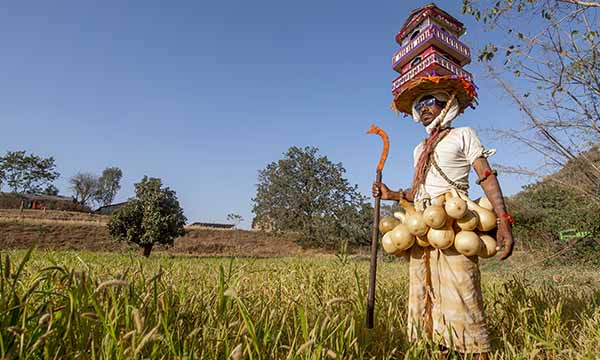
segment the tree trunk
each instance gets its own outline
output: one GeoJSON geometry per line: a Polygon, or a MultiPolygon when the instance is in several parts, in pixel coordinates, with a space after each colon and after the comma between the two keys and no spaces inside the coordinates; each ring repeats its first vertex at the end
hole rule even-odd
{"type": "Polygon", "coordinates": [[[144,257],[148,257],[150,256],[153,245],[154,244],[144,244],[142,245],[141,245],[143,249],[143,255],[144,257]]]}

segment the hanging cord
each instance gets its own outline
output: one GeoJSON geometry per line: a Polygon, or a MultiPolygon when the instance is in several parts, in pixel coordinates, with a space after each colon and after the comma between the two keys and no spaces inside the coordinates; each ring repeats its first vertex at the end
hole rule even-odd
{"type": "Polygon", "coordinates": [[[426,297],[425,308],[425,315],[424,317],[425,329],[429,338],[432,339],[433,335],[433,327],[432,310],[433,294],[432,283],[431,268],[431,264],[430,259],[431,253],[430,249],[426,248],[423,251],[423,258],[426,271],[425,278],[426,297]]]}
{"type": "MultiPolygon", "coordinates": [[[[424,184],[433,161],[435,169],[441,172],[441,171],[435,162],[434,157],[435,149],[441,140],[449,133],[452,128],[448,127],[444,128],[436,127],[431,133],[429,137],[423,142],[423,148],[415,167],[415,173],[410,191],[414,199],[419,190],[421,185],[424,184]]],[[[444,119],[446,116],[456,98],[456,91],[453,91],[445,106],[440,113],[437,118],[444,119]]],[[[441,175],[446,179],[449,180],[445,174],[441,175]]]]}
{"type": "MultiPolygon", "coordinates": [[[[435,153],[433,149],[429,157],[427,167],[427,172],[432,165],[443,179],[458,190],[464,191],[468,190],[468,184],[459,184],[450,179],[442,170],[435,160],[435,153]]],[[[452,94],[448,102],[442,112],[440,116],[445,117],[450,108],[451,103],[453,102],[456,96],[456,91],[452,93],[452,94]]],[[[434,149],[447,133],[440,137],[436,143],[433,148],[434,149]]]]}
{"type": "Polygon", "coordinates": [[[468,184],[463,184],[465,183],[459,184],[452,180],[444,173],[435,160],[435,156],[432,154],[430,161],[431,164],[445,181],[449,184],[457,189],[465,192],[468,190],[469,186],[468,184]]]}

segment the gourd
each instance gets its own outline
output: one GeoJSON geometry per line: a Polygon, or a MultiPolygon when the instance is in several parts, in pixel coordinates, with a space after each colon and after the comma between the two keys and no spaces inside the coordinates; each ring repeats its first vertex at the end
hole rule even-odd
{"type": "Polygon", "coordinates": [[[427,239],[430,245],[438,249],[446,249],[452,246],[454,239],[455,234],[453,228],[453,221],[447,221],[443,228],[437,229],[432,228],[428,231],[427,235],[427,239]]]}
{"type": "Polygon", "coordinates": [[[379,231],[384,234],[390,231],[396,226],[400,223],[400,221],[394,217],[386,216],[380,220],[379,227],[379,231]]]}
{"type": "Polygon", "coordinates": [[[480,206],[465,196],[462,197],[466,203],[468,208],[473,211],[477,212],[479,219],[479,224],[477,225],[477,229],[483,232],[489,231],[495,228],[497,224],[496,222],[497,218],[495,213],[492,211],[484,208],[480,206]]]}
{"type": "Polygon", "coordinates": [[[439,205],[431,205],[424,210],[423,215],[424,220],[427,226],[436,229],[442,228],[446,222],[448,217],[443,207],[439,205]]]}
{"type": "Polygon", "coordinates": [[[471,210],[467,210],[467,211],[463,217],[457,220],[456,219],[456,223],[460,228],[461,230],[470,231],[472,231],[476,229],[479,223],[479,217],[477,212],[471,210]]]}
{"type": "Polygon", "coordinates": [[[397,211],[393,213],[394,218],[398,219],[401,222],[399,223],[404,223],[405,219],[405,213],[401,211],[397,211]]]}
{"type": "Polygon", "coordinates": [[[416,236],[416,240],[415,240],[418,246],[425,248],[430,246],[430,244],[427,239],[427,236],[416,236]]]}
{"type": "Polygon", "coordinates": [[[393,254],[397,252],[399,250],[393,242],[390,236],[391,232],[387,232],[382,238],[381,240],[382,246],[385,252],[389,254],[393,254]]]}
{"type": "Polygon", "coordinates": [[[411,233],[416,236],[423,236],[427,234],[429,227],[426,223],[422,212],[416,211],[414,207],[407,201],[402,199],[398,202],[406,211],[405,217],[403,222],[411,233]]]}
{"type": "Polygon", "coordinates": [[[492,236],[483,234],[480,237],[482,244],[481,248],[478,254],[480,257],[484,258],[488,258],[493,257],[497,252],[497,248],[496,250],[497,243],[496,241],[492,236]]]}
{"type": "Polygon", "coordinates": [[[401,223],[394,228],[391,232],[389,232],[392,242],[398,250],[405,250],[413,246],[415,242],[415,237],[408,229],[406,225],[401,223]]]}
{"type": "Polygon", "coordinates": [[[487,197],[484,196],[479,199],[478,204],[480,206],[483,208],[490,210],[494,210],[493,207],[493,206],[487,197]]]}
{"type": "Polygon", "coordinates": [[[431,205],[438,205],[443,207],[445,203],[445,194],[441,194],[443,195],[440,195],[431,200],[431,205]]]}
{"type": "Polygon", "coordinates": [[[463,199],[458,194],[455,189],[453,189],[445,194],[445,203],[444,207],[447,214],[452,218],[457,219],[461,219],[465,214],[467,210],[467,205],[463,199]]]}
{"type": "Polygon", "coordinates": [[[480,236],[474,232],[470,231],[465,231],[463,230],[456,234],[454,241],[454,246],[458,252],[465,256],[472,256],[477,255],[480,251],[482,246],[480,236]]]}

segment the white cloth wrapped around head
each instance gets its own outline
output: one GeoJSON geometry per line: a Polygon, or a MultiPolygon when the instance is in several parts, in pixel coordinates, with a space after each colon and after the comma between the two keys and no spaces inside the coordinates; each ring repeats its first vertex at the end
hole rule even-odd
{"type": "MultiPolygon", "coordinates": [[[[455,98],[450,104],[449,110],[447,111],[445,115],[442,120],[441,116],[443,112],[434,119],[430,124],[426,126],[426,130],[428,134],[432,132],[435,128],[439,126],[443,128],[450,126],[451,122],[455,119],[459,112],[459,104],[457,99],[455,98]]],[[[414,103],[413,101],[412,112],[414,121],[421,123],[419,112],[415,109],[415,105],[422,99],[426,96],[431,96],[435,97],[438,101],[447,102],[451,96],[445,91],[432,91],[423,94],[415,99],[414,103]]]]}

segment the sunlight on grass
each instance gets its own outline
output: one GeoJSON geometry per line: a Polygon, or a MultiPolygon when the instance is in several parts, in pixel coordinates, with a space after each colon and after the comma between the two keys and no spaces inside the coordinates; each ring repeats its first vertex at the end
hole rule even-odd
{"type": "MultiPolygon", "coordinates": [[[[379,265],[375,330],[367,330],[363,327],[368,273],[368,261],[339,261],[335,257],[309,258],[245,259],[176,257],[160,255],[143,260],[134,254],[110,254],[83,252],[3,252],[0,265],[1,358],[146,358],[225,359],[351,359],[442,358],[431,343],[408,343],[406,336],[407,264],[384,261],[379,265]]],[[[574,268],[554,268],[513,275],[500,271],[491,272],[484,269],[499,267],[491,263],[483,267],[484,300],[496,351],[491,357],[497,359],[553,359],[596,358],[600,342],[600,278],[595,271],[583,272],[574,268]]]]}

